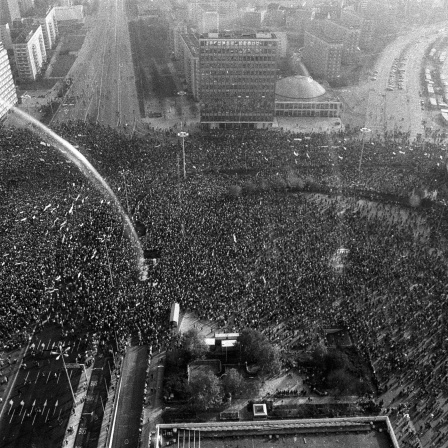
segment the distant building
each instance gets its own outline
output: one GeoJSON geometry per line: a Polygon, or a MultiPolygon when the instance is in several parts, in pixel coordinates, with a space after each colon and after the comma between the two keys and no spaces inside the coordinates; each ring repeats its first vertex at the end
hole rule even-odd
{"type": "Polygon", "coordinates": [[[55,7],[51,7],[43,17],[39,17],[35,19],[42,27],[43,34],[45,45],[46,50],[49,50],[53,48],[55,44],[58,32],[57,23],[55,16],[55,7]]]}
{"type": "Polygon", "coordinates": [[[23,15],[35,7],[35,0],[19,0],[18,2],[20,10],[22,14],[23,15]]]}
{"type": "Polygon", "coordinates": [[[305,32],[309,27],[311,23],[312,19],[312,11],[309,9],[292,9],[286,13],[285,24],[288,29],[299,33],[303,37],[305,32]]]}
{"type": "Polygon", "coordinates": [[[172,55],[174,55],[175,59],[180,59],[182,56],[181,39],[181,35],[187,32],[187,27],[185,23],[181,22],[170,26],[169,37],[170,35],[170,40],[169,44],[172,55]]]}
{"type": "Polygon", "coordinates": [[[9,109],[17,103],[17,98],[16,89],[13,80],[10,63],[8,57],[7,50],[3,46],[1,41],[0,44],[0,113],[0,120],[5,116],[9,109]]]}
{"type": "Polygon", "coordinates": [[[198,23],[197,27],[199,34],[207,33],[213,31],[219,31],[219,13],[216,11],[208,11],[202,10],[198,18],[198,23]]]}
{"type": "Polygon", "coordinates": [[[277,57],[279,58],[283,58],[287,56],[288,46],[288,39],[286,31],[276,31],[275,34],[277,38],[277,57]]]}
{"type": "Polygon", "coordinates": [[[256,29],[260,29],[263,21],[264,20],[265,10],[252,10],[248,11],[243,11],[242,14],[240,21],[241,26],[256,29]]]}
{"type": "Polygon", "coordinates": [[[341,70],[341,65],[343,46],[342,42],[331,37],[326,34],[321,30],[314,29],[309,31],[305,32],[305,38],[302,56],[304,62],[314,76],[322,77],[328,80],[334,80],[340,76],[341,70]]]}
{"type": "Polygon", "coordinates": [[[59,28],[66,28],[77,24],[84,23],[84,17],[85,19],[84,11],[84,7],[81,5],[76,5],[74,6],[61,6],[55,7],[55,18],[59,28]]]}
{"type": "Polygon", "coordinates": [[[0,25],[0,41],[3,45],[3,46],[6,50],[10,50],[13,48],[12,46],[11,31],[9,23],[4,25],[0,25]]]}
{"type": "Polygon", "coordinates": [[[308,76],[297,75],[278,80],[276,86],[276,93],[275,108],[277,117],[340,117],[342,110],[342,102],[336,101],[330,96],[326,94],[326,90],[318,83],[308,76]]]}
{"type": "Polygon", "coordinates": [[[285,11],[282,9],[268,9],[265,14],[264,17],[263,25],[267,27],[281,27],[285,25],[285,11]]]}
{"type": "Polygon", "coordinates": [[[230,127],[241,126],[253,128],[265,128],[271,126],[273,122],[275,109],[275,86],[277,66],[277,39],[274,33],[266,32],[248,33],[233,32],[229,33],[208,33],[199,37],[199,92],[201,116],[201,123],[213,127],[230,127]]]}
{"type": "Polygon", "coordinates": [[[359,54],[359,45],[361,32],[360,27],[357,27],[345,24],[339,21],[327,20],[323,20],[322,22],[324,35],[330,36],[335,40],[342,42],[342,63],[349,63],[353,62],[356,55],[359,54]]]}
{"type": "Polygon", "coordinates": [[[182,63],[182,72],[189,90],[196,102],[199,98],[199,42],[197,36],[191,33],[181,35],[181,41],[183,58],[182,63]]]}
{"type": "Polygon", "coordinates": [[[36,24],[21,30],[12,30],[19,33],[13,39],[13,45],[14,57],[19,78],[25,80],[35,80],[37,76],[41,73],[42,66],[46,61],[47,57],[45,47],[42,29],[41,25],[36,24]]]}
{"type": "Polygon", "coordinates": [[[341,20],[345,25],[350,26],[356,27],[360,29],[359,46],[361,50],[368,51],[374,48],[375,29],[375,20],[372,18],[364,17],[357,13],[353,11],[347,10],[343,10],[341,14],[341,20]]]}
{"type": "Polygon", "coordinates": [[[21,16],[18,0],[0,0],[0,26],[5,24],[10,23],[15,19],[20,18],[21,16]]]}

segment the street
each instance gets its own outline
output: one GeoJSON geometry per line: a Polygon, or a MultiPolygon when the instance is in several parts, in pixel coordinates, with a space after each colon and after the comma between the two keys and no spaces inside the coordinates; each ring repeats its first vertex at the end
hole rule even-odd
{"type": "Polygon", "coordinates": [[[90,29],[83,46],[68,76],[73,80],[69,90],[65,96],[66,100],[59,108],[52,121],[54,123],[72,120],[90,120],[107,126],[127,128],[131,130],[139,118],[139,111],[126,12],[124,0],[110,0],[106,2],[100,2],[98,13],[94,26],[90,29]]]}

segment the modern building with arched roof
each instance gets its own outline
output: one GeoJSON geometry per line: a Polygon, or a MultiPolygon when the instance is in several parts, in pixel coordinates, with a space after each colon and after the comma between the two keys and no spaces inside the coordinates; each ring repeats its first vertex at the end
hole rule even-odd
{"type": "Polygon", "coordinates": [[[314,80],[309,76],[295,75],[278,80],[276,84],[275,97],[275,102],[276,116],[281,117],[339,117],[342,110],[342,103],[333,99],[326,91],[324,87],[314,80]]]}

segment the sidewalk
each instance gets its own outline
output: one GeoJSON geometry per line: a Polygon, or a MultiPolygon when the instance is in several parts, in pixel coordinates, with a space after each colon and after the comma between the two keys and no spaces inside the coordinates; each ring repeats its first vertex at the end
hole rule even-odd
{"type": "Polygon", "coordinates": [[[61,39],[61,40],[58,44],[53,55],[45,72],[44,77],[44,78],[48,79],[50,76],[52,72],[54,65],[55,62],[61,50],[63,43],[63,39],[61,39]]]}
{"type": "Polygon", "coordinates": [[[78,429],[80,423],[85,401],[94,364],[85,370],[83,369],[78,385],[78,387],[75,393],[76,402],[73,407],[71,415],[68,422],[64,438],[64,446],[69,448],[73,448],[75,443],[76,438],[78,429]],[[83,387],[85,382],[87,383],[87,387],[83,387]],[[73,427],[72,431],[68,430],[73,427]]]}
{"type": "Polygon", "coordinates": [[[143,410],[143,418],[142,437],[140,446],[145,448],[150,446],[151,434],[155,430],[157,425],[162,422],[163,402],[162,398],[163,390],[163,383],[165,364],[165,352],[163,352],[153,356],[148,362],[147,377],[147,383],[145,400],[145,404],[143,410]]]}
{"type": "Polygon", "coordinates": [[[100,435],[98,441],[97,447],[100,448],[106,447],[106,445],[109,439],[109,431],[111,423],[116,402],[116,393],[118,384],[121,374],[122,360],[120,356],[119,365],[113,370],[111,378],[111,383],[108,392],[107,400],[105,404],[105,408],[102,423],[100,435]],[[118,369],[120,373],[116,373],[118,369]]]}

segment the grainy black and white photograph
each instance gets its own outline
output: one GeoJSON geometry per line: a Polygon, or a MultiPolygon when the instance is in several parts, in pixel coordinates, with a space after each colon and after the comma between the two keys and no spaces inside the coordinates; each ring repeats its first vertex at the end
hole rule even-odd
{"type": "Polygon", "coordinates": [[[448,0],[0,0],[0,448],[448,448],[448,0]]]}

